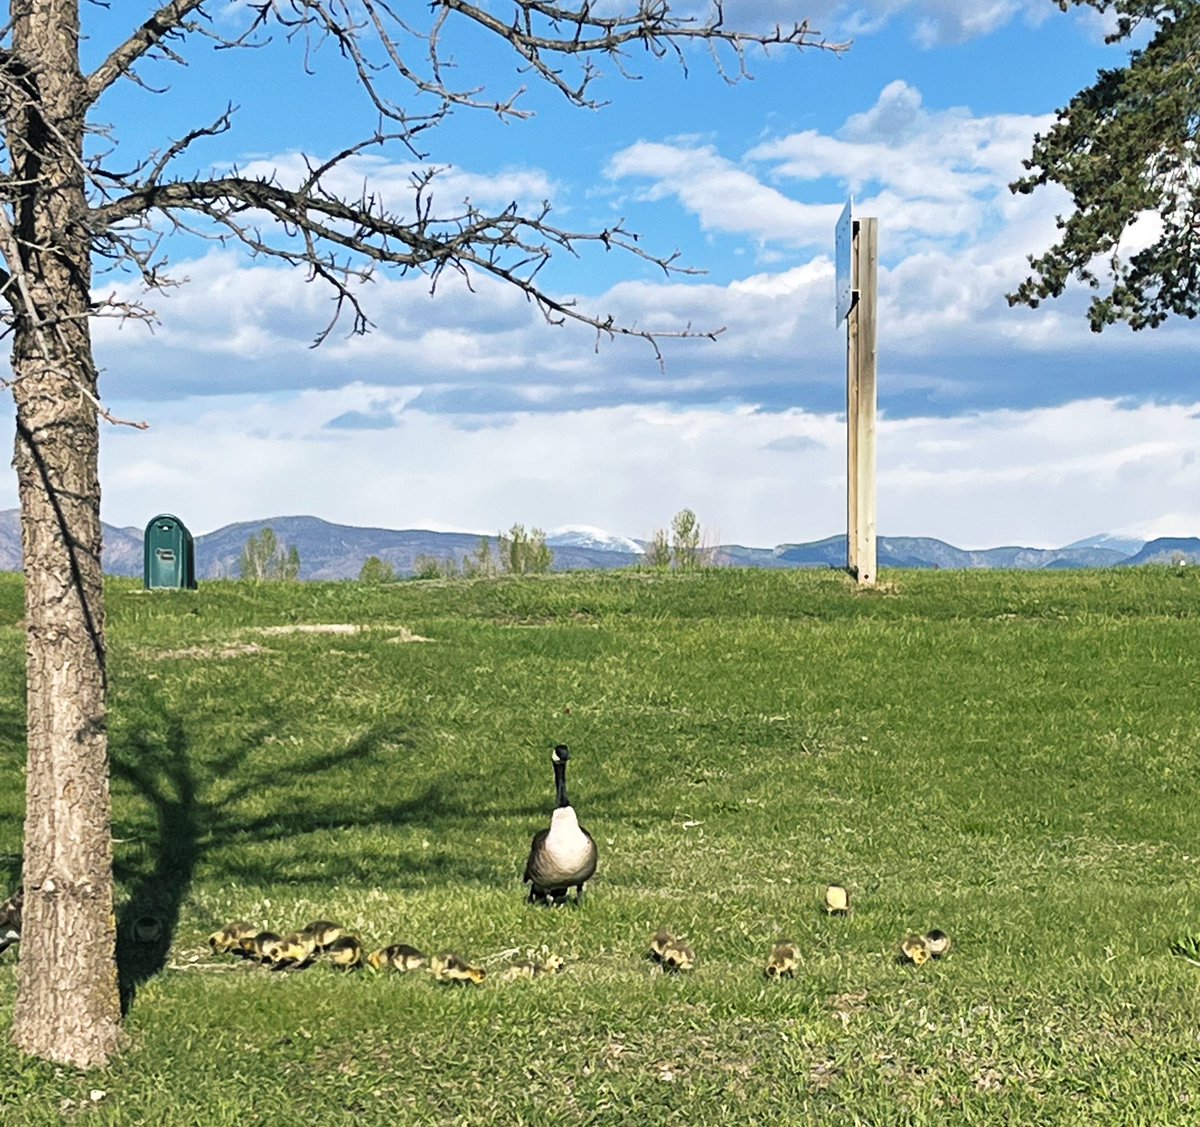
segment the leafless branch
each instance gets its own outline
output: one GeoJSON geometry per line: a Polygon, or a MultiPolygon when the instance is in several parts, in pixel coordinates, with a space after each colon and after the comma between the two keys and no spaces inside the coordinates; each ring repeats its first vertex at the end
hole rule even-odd
{"type": "MultiPolygon", "coordinates": [[[[370,325],[353,284],[368,280],[375,265],[426,272],[435,282],[448,267],[469,280],[472,271],[498,279],[522,291],[552,324],[570,320],[586,324],[604,335],[637,337],[653,344],[656,338],[715,336],[716,332],[691,330],[656,332],[618,324],[612,316],[597,316],[580,309],[572,300],[553,297],[541,287],[536,276],[555,253],[577,254],[583,244],[597,244],[606,250],[619,249],[675,275],[698,272],[678,265],[675,254],[660,257],[643,249],[637,236],[618,224],[600,231],[571,231],[550,223],[548,203],[528,215],[513,204],[498,213],[483,213],[468,202],[456,213],[433,215],[428,189],[436,173],[429,171],[414,184],[414,212],[402,216],[387,210],[381,200],[365,193],[355,201],[338,196],[324,186],[321,178],[342,159],[359,150],[357,145],[310,171],[298,190],[269,179],[236,177],[145,186],[94,210],[92,221],[98,230],[120,235],[124,224],[157,213],[175,220],[182,214],[200,215],[256,254],[304,267],[334,288],[337,308],[353,310],[353,330],[361,332],[370,325]]],[[[333,327],[332,321],[316,338],[322,341],[333,327]]]]}
{"type": "Polygon", "coordinates": [[[136,62],[156,47],[164,48],[167,38],[182,34],[189,26],[187,17],[201,8],[205,0],[170,0],[107,57],[86,79],[85,97],[88,105],[94,104],[105,90],[121,77],[130,75],[136,62]]]}

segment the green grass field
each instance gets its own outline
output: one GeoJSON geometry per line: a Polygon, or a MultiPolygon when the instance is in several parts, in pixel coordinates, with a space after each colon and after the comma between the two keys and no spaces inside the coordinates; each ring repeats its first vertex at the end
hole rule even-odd
{"type": "MultiPolygon", "coordinates": [[[[111,737],[122,978],[129,1002],[126,1048],[109,1071],[85,1075],[21,1058],[7,1041],[17,948],[0,957],[0,1123],[177,1124],[410,1124],[1189,1124],[1200,1121],[1200,968],[1169,952],[1172,940],[1200,933],[1200,575],[1192,568],[1079,573],[885,573],[880,590],[861,593],[839,572],[612,573],[388,585],[204,583],[198,592],[144,593],[129,581],[110,584],[111,737]],[[211,955],[206,935],[236,916],[287,930],[321,916],[343,921],[369,941],[457,951],[490,970],[481,988],[442,987],[425,974],[341,973],[323,964],[289,974],[211,955]],[[547,823],[553,795],[549,747],[571,745],[571,799],[601,847],[601,868],[582,909],[527,907],[520,878],[531,835],[547,823]],[[643,955],[656,927],[685,934],[699,957],[693,974],[664,976],[643,955]],[[954,937],[950,956],[919,968],[895,960],[904,933],[934,927],[954,937]],[[504,982],[503,967],[534,950],[565,957],[560,975],[504,982]],[[804,960],[793,980],[767,981],[762,965],[778,938],[798,943],[804,960]],[[132,943],[128,923],[146,913],[167,921],[169,947],[132,943]],[[821,890],[835,879],[854,893],[850,917],[825,916],[821,890]],[[295,628],[357,625],[355,633],[295,628]]],[[[18,881],[23,793],[20,578],[0,575],[0,878],[18,881]]]]}

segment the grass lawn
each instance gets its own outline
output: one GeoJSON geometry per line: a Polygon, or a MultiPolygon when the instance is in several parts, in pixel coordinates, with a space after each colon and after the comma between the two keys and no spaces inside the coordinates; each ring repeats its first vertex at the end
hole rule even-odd
{"type": "MultiPolygon", "coordinates": [[[[719,570],[673,575],[630,572],[385,585],[203,583],[198,592],[144,592],[127,580],[109,585],[114,825],[127,1047],[107,1072],[82,1074],[21,1058],[7,1040],[18,947],[0,957],[0,1124],[409,1124],[1192,1124],[1200,1121],[1200,968],[1169,952],[1172,940],[1200,933],[1200,569],[1048,573],[885,572],[879,591],[859,592],[840,572],[719,570]],[[373,946],[396,941],[467,956],[490,972],[480,988],[443,987],[425,973],[276,972],[209,953],[207,934],[238,916],[285,931],[322,916],[346,923],[373,946]],[[600,870],[581,909],[527,907],[520,878],[531,835],[547,824],[554,796],[549,749],[571,745],[570,797],[600,846],[600,870]],[[688,939],[699,963],[690,975],[664,976],[644,956],[650,933],[665,926],[688,939]],[[949,956],[918,968],[895,959],[902,936],[936,926],[955,940],[949,956]],[[563,956],[561,974],[506,982],[503,968],[534,951],[563,956]],[[787,938],[803,953],[793,980],[766,980],[762,971],[773,942],[787,938]],[[829,918],[820,905],[828,881],[851,888],[853,913],[829,918]],[[135,943],[129,924],[149,913],[168,925],[162,944],[135,943]]],[[[0,595],[0,895],[18,881],[24,792],[20,577],[2,575],[0,595]]]]}

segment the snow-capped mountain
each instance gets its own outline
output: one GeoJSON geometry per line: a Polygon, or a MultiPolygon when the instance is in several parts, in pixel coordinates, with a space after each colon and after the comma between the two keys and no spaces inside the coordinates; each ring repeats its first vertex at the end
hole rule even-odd
{"type": "Polygon", "coordinates": [[[555,530],[546,537],[547,544],[552,547],[568,546],[604,551],[612,551],[636,554],[644,554],[643,547],[631,539],[610,533],[597,527],[582,525],[568,525],[555,530]]]}
{"type": "Polygon", "coordinates": [[[1066,549],[1087,548],[1101,548],[1116,551],[1130,557],[1134,556],[1146,546],[1147,539],[1117,534],[1099,534],[1068,544],[1066,549]]]}

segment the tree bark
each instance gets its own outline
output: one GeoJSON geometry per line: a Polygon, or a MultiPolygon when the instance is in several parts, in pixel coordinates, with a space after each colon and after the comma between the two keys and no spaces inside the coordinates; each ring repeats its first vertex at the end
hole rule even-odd
{"type": "Polygon", "coordinates": [[[8,138],[19,191],[7,253],[12,279],[8,290],[15,314],[12,356],[17,423],[14,464],[20,489],[25,580],[27,684],[27,761],[23,919],[19,984],[12,1029],[15,1044],[29,1054],[81,1067],[105,1065],[120,1039],[120,1002],[116,975],[110,804],[105,711],[106,676],[99,498],[96,378],[90,343],[90,255],[83,167],[83,82],[78,63],[78,0],[25,0],[13,4],[13,55],[24,68],[24,98],[5,97],[8,138]]]}

